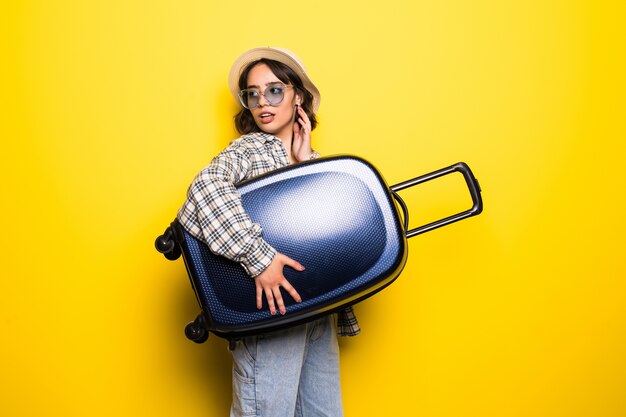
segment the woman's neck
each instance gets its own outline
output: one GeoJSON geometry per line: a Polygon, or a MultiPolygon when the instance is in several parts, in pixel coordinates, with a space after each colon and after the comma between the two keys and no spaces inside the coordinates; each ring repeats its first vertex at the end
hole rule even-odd
{"type": "Polygon", "coordinates": [[[287,139],[279,138],[281,141],[287,155],[289,162],[292,164],[297,162],[292,153],[292,138],[287,139]]]}

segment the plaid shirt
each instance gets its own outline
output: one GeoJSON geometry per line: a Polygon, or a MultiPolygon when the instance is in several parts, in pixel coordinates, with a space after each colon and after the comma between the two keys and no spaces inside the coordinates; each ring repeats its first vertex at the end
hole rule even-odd
{"type": "MultiPolygon", "coordinates": [[[[236,190],[235,185],[242,181],[290,164],[287,153],[278,137],[262,132],[257,132],[245,135],[235,140],[212,160],[195,178],[189,188],[186,201],[178,213],[178,219],[187,231],[208,245],[212,252],[240,263],[251,277],[257,276],[270,265],[277,251],[262,238],[262,229],[260,225],[253,223],[243,208],[240,197],[236,190]]],[[[343,336],[352,336],[359,333],[360,329],[352,308],[349,307],[339,312],[337,319],[338,335],[343,336]]],[[[312,158],[320,157],[318,153],[314,151],[312,158]]]]}

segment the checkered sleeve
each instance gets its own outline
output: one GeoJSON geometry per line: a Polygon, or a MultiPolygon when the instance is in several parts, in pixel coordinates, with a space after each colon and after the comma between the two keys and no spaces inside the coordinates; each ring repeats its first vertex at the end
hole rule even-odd
{"type": "Polygon", "coordinates": [[[250,276],[255,277],[268,267],[277,252],[262,237],[262,230],[260,225],[252,222],[242,206],[241,198],[234,185],[244,179],[251,168],[251,159],[246,150],[238,147],[229,147],[216,156],[211,163],[196,176],[188,191],[187,202],[178,215],[184,226],[189,227],[192,234],[199,236],[207,243],[211,251],[241,264],[250,276]],[[192,211],[195,215],[195,222],[184,221],[190,216],[192,211]]]}

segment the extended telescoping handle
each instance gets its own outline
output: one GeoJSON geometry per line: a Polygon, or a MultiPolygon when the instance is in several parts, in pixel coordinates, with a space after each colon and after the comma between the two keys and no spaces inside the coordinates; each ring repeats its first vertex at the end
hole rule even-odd
{"type": "Polygon", "coordinates": [[[469,217],[477,215],[481,213],[483,208],[480,185],[465,162],[460,162],[455,164],[392,186],[390,188],[394,197],[398,200],[404,212],[406,230],[408,223],[408,212],[405,204],[395,192],[456,172],[460,172],[464,177],[473,201],[473,205],[470,209],[407,231],[405,236],[409,238],[469,217]]]}

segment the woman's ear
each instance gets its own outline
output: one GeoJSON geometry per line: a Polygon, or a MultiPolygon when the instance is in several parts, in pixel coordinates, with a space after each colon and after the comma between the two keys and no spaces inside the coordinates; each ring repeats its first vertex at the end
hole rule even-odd
{"type": "Polygon", "coordinates": [[[302,97],[301,95],[297,93],[295,98],[296,102],[297,105],[301,105],[302,103],[302,97]]]}

